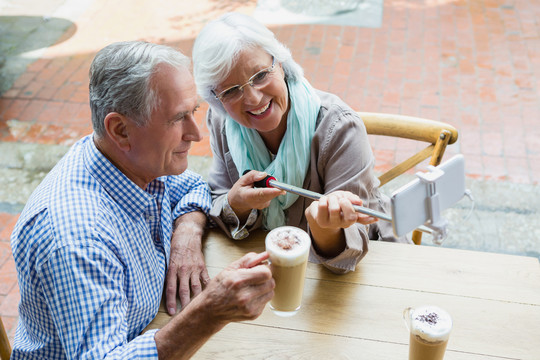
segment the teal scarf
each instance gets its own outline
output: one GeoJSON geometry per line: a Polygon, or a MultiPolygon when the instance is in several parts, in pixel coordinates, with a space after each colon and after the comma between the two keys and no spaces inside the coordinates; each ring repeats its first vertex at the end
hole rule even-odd
{"type": "MultiPolygon", "coordinates": [[[[309,164],[311,142],[315,131],[317,119],[320,107],[320,99],[306,79],[295,82],[288,82],[290,108],[287,119],[287,128],[275,158],[272,162],[270,153],[259,134],[256,130],[244,127],[227,115],[226,120],[226,135],[232,158],[240,176],[246,169],[264,171],[273,176],[279,181],[302,188],[309,164]]],[[[268,230],[285,225],[285,217],[284,210],[291,206],[297,199],[299,195],[288,193],[272,200],[269,207],[263,210],[263,226],[268,230]]]]}

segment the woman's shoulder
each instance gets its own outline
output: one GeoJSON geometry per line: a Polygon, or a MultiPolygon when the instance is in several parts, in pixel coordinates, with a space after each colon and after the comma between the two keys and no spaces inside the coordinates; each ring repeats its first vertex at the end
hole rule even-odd
{"type": "Polygon", "coordinates": [[[214,133],[224,133],[225,121],[225,116],[215,109],[211,107],[209,107],[206,114],[206,123],[209,130],[214,133]]]}
{"type": "Polygon", "coordinates": [[[321,100],[321,104],[318,121],[317,131],[329,132],[333,132],[339,129],[354,127],[363,127],[363,123],[360,117],[355,110],[354,110],[335,94],[330,93],[318,90],[316,90],[321,100]]]}
{"type": "Polygon", "coordinates": [[[206,121],[210,123],[223,123],[224,121],[225,116],[220,113],[221,112],[209,106],[206,113],[206,121]]]}
{"type": "Polygon", "coordinates": [[[330,111],[337,113],[352,114],[356,115],[356,111],[354,110],[338,96],[332,93],[327,92],[320,90],[315,90],[321,100],[321,111],[329,112],[330,111]]]}

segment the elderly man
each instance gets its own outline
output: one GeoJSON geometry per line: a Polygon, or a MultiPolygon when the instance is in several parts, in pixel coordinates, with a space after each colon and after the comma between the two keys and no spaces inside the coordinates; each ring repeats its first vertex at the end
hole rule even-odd
{"type": "Polygon", "coordinates": [[[210,337],[229,322],[256,318],[273,295],[274,284],[269,268],[261,264],[268,254],[247,254],[209,281],[201,254],[187,266],[197,270],[177,273],[180,264],[169,264],[171,253],[200,244],[210,202],[207,186],[199,176],[187,170],[187,154],[192,142],[202,139],[193,116],[199,104],[187,57],[169,47],[141,42],[125,42],[110,45],[97,54],[90,68],[90,100],[94,133],[78,141],[37,188],[20,217],[11,238],[21,294],[19,310],[20,318],[16,333],[12,358],[90,358],[189,358],[210,337]],[[192,291],[195,296],[163,329],[139,335],[157,313],[168,268],[168,289],[174,299],[178,276],[184,297],[192,291]]]}

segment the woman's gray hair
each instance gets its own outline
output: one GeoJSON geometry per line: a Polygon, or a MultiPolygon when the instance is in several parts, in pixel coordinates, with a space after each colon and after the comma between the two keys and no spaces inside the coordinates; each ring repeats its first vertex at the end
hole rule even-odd
{"type": "Polygon", "coordinates": [[[195,80],[199,94],[213,109],[225,115],[225,108],[212,92],[218,84],[227,78],[236,62],[240,53],[247,48],[260,48],[273,56],[276,62],[282,64],[286,79],[293,81],[303,78],[303,70],[292,58],[291,52],[280,42],[276,39],[274,34],[262,24],[250,16],[238,13],[228,13],[207,24],[202,30],[195,41],[192,54],[195,80]]]}
{"type": "Polygon", "coordinates": [[[93,128],[96,136],[101,137],[105,134],[104,121],[107,114],[111,112],[117,112],[131,119],[139,126],[147,125],[153,110],[160,104],[151,82],[152,75],[156,73],[156,67],[160,64],[167,64],[176,68],[185,67],[189,69],[191,64],[189,58],[171,47],[139,41],[114,43],[104,48],[97,53],[90,67],[90,73],[89,94],[93,128]]]}

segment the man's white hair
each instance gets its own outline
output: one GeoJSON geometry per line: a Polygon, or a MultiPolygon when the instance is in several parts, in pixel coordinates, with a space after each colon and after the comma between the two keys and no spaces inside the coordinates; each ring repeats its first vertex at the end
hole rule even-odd
{"type": "Polygon", "coordinates": [[[98,138],[104,135],[104,117],[111,112],[117,112],[128,117],[141,127],[147,124],[154,109],[159,105],[157,96],[151,82],[152,77],[158,70],[158,65],[167,64],[176,68],[185,67],[189,69],[191,64],[189,58],[171,47],[140,41],[115,42],[99,51],[92,62],[90,69],[90,79],[89,90],[93,129],[98,138]]]}

